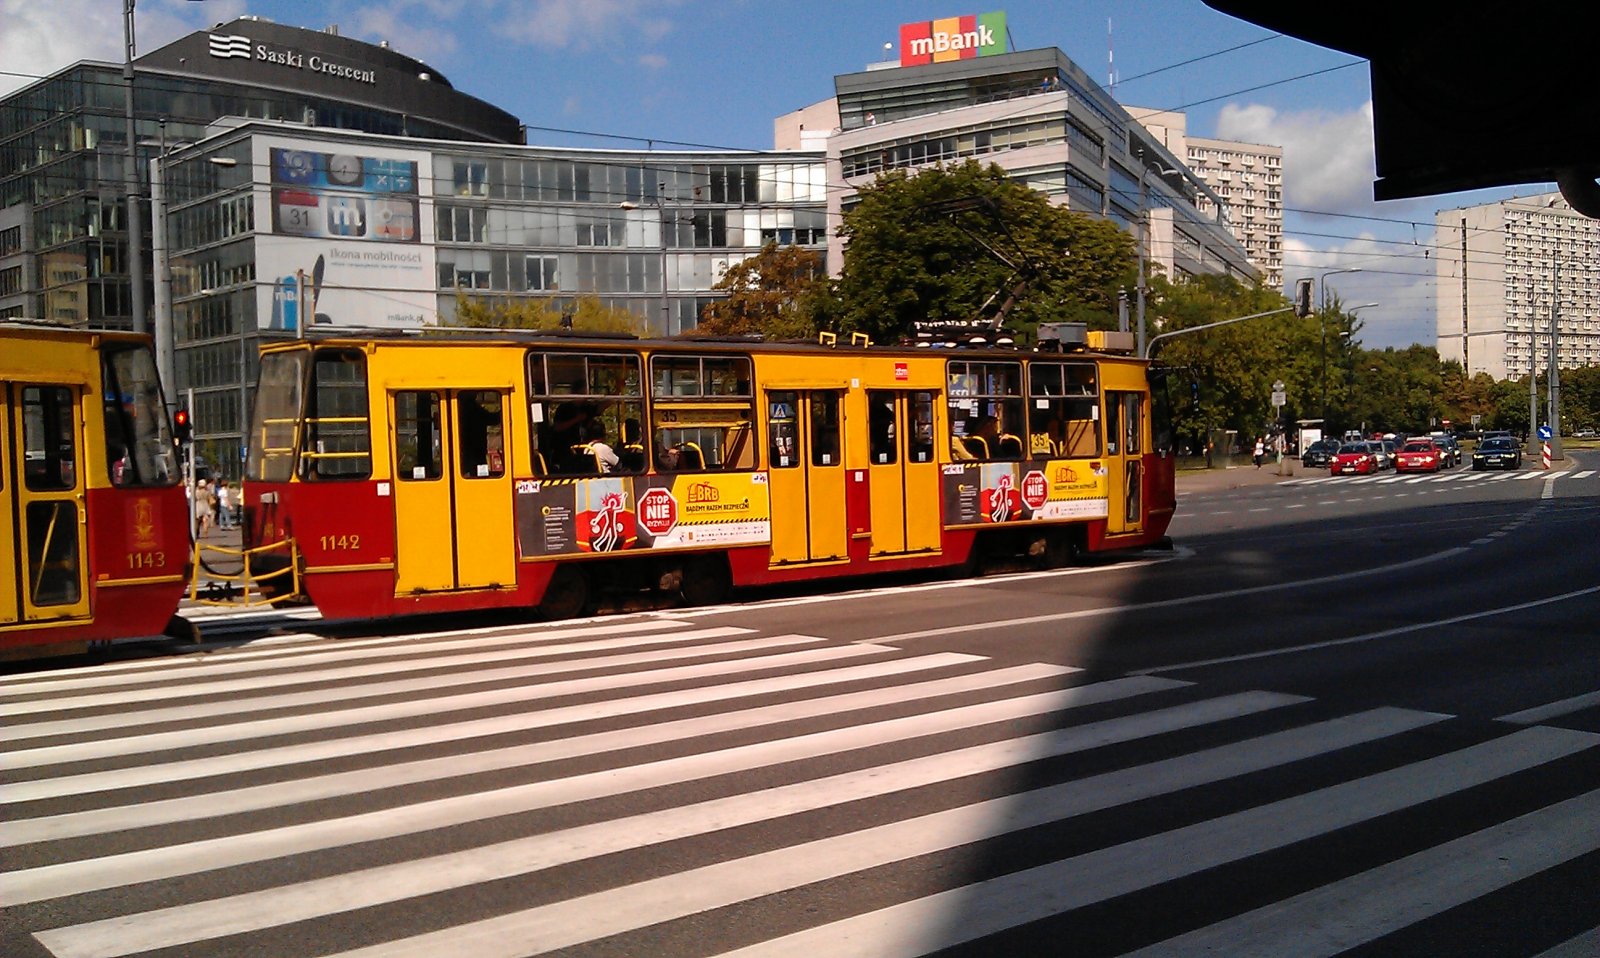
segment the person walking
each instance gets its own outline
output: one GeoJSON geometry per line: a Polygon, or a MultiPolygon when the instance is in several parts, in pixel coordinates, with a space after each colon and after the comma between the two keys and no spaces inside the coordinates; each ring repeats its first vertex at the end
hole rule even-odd
{"type": "Polygon", "coordinates": [[[217,508],[217,524],[219,529],[229,529],[234,525],[233,518],[232,492],[230,486],[227,482],[219,482],[216,490],[217,508]]]}
{"type": "Polygon", "coordinates": [[[1265,452],[1265,442],[1263,437],[1258,437],[1253,448],[1253,460],[1256,468],[1260,469],[1263,463],[1265,452]]]}
{"type": "Polygon", "coordinates": [[[196,483],[193,505],[197,537],[202,537],[209,533],[214,512],[214,494],[210,491],[208,480],[202,479],[196,483]]]}

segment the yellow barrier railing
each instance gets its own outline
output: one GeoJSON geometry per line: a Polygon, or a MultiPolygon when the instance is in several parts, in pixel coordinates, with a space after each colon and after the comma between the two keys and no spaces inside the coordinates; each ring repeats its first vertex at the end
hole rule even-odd
{"type": "Polygon", "coordinates": [[[189,596],[190,600],[200,604],[251,608],[274,605],[301,598],[299,554],[297,546],[291,537],[251,549],[237,549],[196,541],[194,548],[194,571],[189,596]],[[207,552],[239,559],[241,566],[239,573],[227,574],[214,572],[204,561],[207,552]],[[252,557],[274,552],[281,563],[286,553],[287,564],[264,572],[252,570],[252,557]],[[259,584],[279,579],[288,576],[288,591],[269,597],[259,584]],[[208,579],[206,595],[202,595],[201,583],[202,575],[208,579]],[[224,592],[225,598],[215,597],[218,591],[224,592]]]}

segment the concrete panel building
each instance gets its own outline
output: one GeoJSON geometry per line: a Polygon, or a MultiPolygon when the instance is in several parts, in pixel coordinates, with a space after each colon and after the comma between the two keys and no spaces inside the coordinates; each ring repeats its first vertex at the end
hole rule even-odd
{"type": "Polygon", "coordinates": [[[1556,358],[1561,369],[1600,363],[1600,224],[1574,211],[1557,192],[1437,212],[1435,260],[1436,344],[1441,359],[1460,361],[1470,376],[1485,372],[1496,379],[1524,377],[1532,367],[1544,372],[1550,359],[1552,319],[1556,327],[1556,358]]]}

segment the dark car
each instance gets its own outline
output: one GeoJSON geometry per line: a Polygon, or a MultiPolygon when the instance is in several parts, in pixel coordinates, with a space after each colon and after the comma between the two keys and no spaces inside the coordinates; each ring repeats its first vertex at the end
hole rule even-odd
{"type": "Polygon", "coordinates": [[[1484,439],[1473,453],[1471,468],[1475,471],[1493,468],[1501,468],[1513,470],[1520,468],[1521,462],[1521,450],[1515,439],[1505,436],[1484,439]]]}
{"type": "Polygon", "coordinates": [[[1337,453],[1340,443],[1336,440],[1327,439],[1314,442],[1307,446],[1301,456],[1302,466],[1314,468],[1325,468],[1329,466],[1333,457],[1337,453]]]}

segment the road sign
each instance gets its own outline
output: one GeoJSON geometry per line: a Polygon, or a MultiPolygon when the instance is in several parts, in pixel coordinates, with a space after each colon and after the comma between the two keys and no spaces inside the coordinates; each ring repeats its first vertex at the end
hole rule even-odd
{"type": "Polygon", "coordinates": [[[1541,440],[1548,440],[1552,438],[1552,428],[1548,425],[1542,425],[1538,427],[1538,435],[1541,440]]]}
{"type": "Polygon", "coordinates": [[[1283,391],[1276,391],[1271,394],[1271,404],[1276,407],[1283,407],[1286,403],[1286,393],[1283,391]]]}

